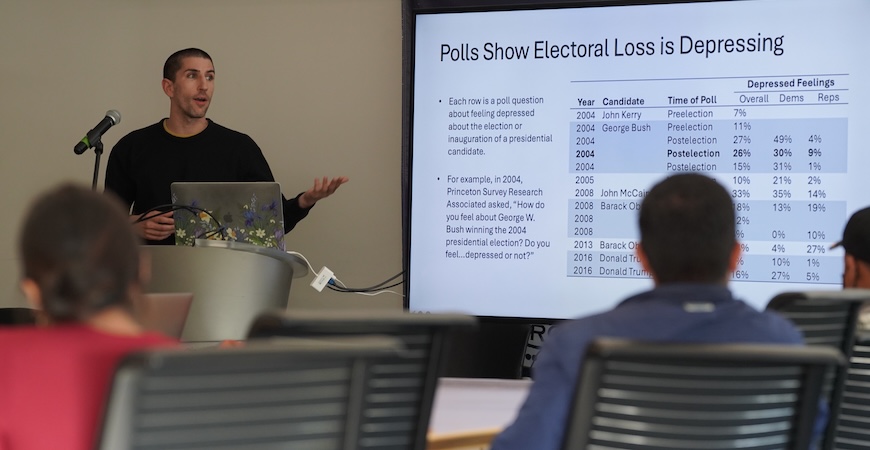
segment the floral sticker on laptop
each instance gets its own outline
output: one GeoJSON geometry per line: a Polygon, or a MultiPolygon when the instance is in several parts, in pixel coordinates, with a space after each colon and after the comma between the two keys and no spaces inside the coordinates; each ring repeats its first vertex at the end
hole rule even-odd
{"type": "Polygon", "coordinates": [[[284,233],[283,228],[283,220],[279,206],[280,199],[275,199],[261,204],[255,193],[251,195],[250,203],[239,205],[236,209],[239,213],[217,209],[209,211],[200,209],[198,200],[191,201],[191,210],[183,209],[175,211],[176,231],[176,245],[193,246],[196,239],[228,240],[243,242],[265,247],[283,248],[284,233]]]}

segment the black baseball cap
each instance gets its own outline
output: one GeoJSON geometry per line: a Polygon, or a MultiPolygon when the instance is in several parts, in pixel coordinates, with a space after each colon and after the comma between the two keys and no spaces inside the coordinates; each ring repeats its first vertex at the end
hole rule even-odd
{"type": "Polygon", "coordinates": [[[845,227],[842,240],[832,247],[842,246],[847,254],[851,255],[862,261],[870,263],[870,206],[855,212],[849,219],[845,227]]]}

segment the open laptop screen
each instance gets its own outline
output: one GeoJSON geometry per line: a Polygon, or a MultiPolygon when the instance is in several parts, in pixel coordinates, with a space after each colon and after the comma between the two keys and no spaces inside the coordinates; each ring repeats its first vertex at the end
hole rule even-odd
{"type": "Polygon", "coordinates": [[[193,298],[193,293],[152,293],[144,294],[134,302],[135,309],[138,320],[146,330],[159,332],[167,336],[177,339],[181,338],[193,298]]]}

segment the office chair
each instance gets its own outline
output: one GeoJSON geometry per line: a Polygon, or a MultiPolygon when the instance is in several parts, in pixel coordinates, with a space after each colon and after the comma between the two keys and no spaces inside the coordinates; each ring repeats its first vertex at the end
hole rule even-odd
{"type": "Polygon", "coordinates": [[[402,311],[385,310],[337,311],[309,310],[293,310],[265,313],[256,318],[250,327],[249,340],[273,336],[292,336],[296,337],[386,335],[398,338],[406,348],[401,355],[378,358],[371,367],[363,407],[364,414],[357,449],[398,450],[423,450],[426,445],[426,435],[439,372],[444,354],[445,339],[451,329],[470,327],[476,322],[474,317],[456,314],[412,314],[402,311]]]}
{"type": "Polygon", "coordinates": [[[0,326],[28,325],[32,325],[36,323],[36,311],[30,308],[18,307],[6,307],[4,308],[0,308],[0,326]]]}
{"type": "Polygon", "coordinates": [[[802,450],[809,447],[824,373],[829,367],[845,364],[845,360],[837,349],[819,346],[812,347],[754,344],[687,344],[653,343],[600,338],[589,345],[578,382],[563,444],[563,450],[592,449],[629,449],[633,450],[662,449],[779,449],[802,450]]]}
{"type": "Polygon", "coordinates": [[[363,389],[370,375],[372,358],[396,353],[403,346],[394,338],[372,337],[359,340],[340,340],[319,341],[292,339],[251,344],[242,348],[224,349],[213,348],[148,351],[130,355],[121,362],[115,374],[104,417],[98,447],[105,450],[234,449],[254,449],[347,450],[355,448],[363,399],[363,389]]]}
{"type": "Polygon", "coordinates": [[[851,355],[841,402],[836,431],[832,448],[840,450],[870,450],[870,406],[870,336],[859,333],[851,355]]]}
{"type": "MultiPolygon", "coordinates": [[[[792,321],[803,334],[806,345],[826,345],[839,349],[849,361],[854,347],[859,311],[864,302],[870,301],[870,290],[856,289],[802,292],[790,292],[777,295],[767,304],[767,309],[776,311],[792,321]]],[[[827,400],[830,407],[829,421],[820,449],[829,450],[833,448],[848,368],[844,366],[827,373],[823,388],[823,398],[827,400]]]]}

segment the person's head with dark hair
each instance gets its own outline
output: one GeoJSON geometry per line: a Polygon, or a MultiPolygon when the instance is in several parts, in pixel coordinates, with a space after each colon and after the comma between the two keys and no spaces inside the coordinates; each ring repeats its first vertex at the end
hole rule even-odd
{"type": "Polygon", "coordinates": [[[211,56],[206,52],[198,48],[188,48],[177,51],[168,57],[165,62],[163,68],[163,78],[175,82],[178,72],[182,66],[182,62],[185,58],[192,57],[207,59],[207,60],[212,61],[211,56]]]}
{"type": "MultiPolygon", "coordinates": [[[[67,184],[51,190],[37,198],[25,216],[19,241],[19,249],[23,267],[21,286],[28,299],[42,310],[51,323],[90,322],[108,313],[123,316],[123,320],[132,320],[133,297],[139,293],[142,275],[138,239],[130,225],[128,215],[119,200],[109,193],[100,194],[83,187],[67,184]]],[[[133,324],[120,323],[126,330],[133,324]]]]}
{"type": "Polygon", "coordinates": [[[645,197],[641,205],[639,221],[641,241],[638,247],[638,256],[645,269],[650,272],[657,284],[682,283],[726,284],[736,266],[740,253],[740,248],[735,236],[736,221],[733,203],[726,189],[710,177],[699,174],[680,174],[669,177],[655,185],[645,197]]]}
{"type": "Polygon", "coordinates": [[[180,137],[185,137],[197,134],[205,129],[208,125],[206,114],[209,107],[214,90],[215,69],[210,55],[201,49],[193,48],[187,48],[176,52],[169,56],[164,64],[162,86],[164,92],[170,100],[170,111],[169,118],[164,123],[164,128],[169,132],[180,137]]]}
{"type": "Polygon", "coordinates": [[[870,288],[870,206],[857,211],[851,215],[844,229],[842,240],[833,246],[835,247],[842,246],[845,252],[844,261],[843,288],[870,288]]]}

